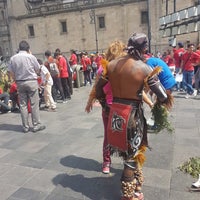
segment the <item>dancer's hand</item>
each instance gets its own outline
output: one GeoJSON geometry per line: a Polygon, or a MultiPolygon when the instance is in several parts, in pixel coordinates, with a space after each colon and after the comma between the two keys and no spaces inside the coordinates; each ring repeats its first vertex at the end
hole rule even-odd
{"type": "Polygon", "coordinates": [[[91,102],[92,103],[88,102],[85,108],[85,112],[89,113],[90,112],[92,111],[93,107],[93,103],[91,102]]]}

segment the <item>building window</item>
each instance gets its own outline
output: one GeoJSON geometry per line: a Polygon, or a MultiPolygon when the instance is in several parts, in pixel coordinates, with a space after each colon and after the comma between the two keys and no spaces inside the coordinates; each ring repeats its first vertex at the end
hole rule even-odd
{"type": "Polygon", "coordinates": [[[35,36],[34,27],[33,25],[28,25],[29,37],[34,37],[35,36]]]}
{"type": "Polygon", "coordinates": [[[99,16],[98,19],[98,28],[100,29],[104,29],[105,27],[105,17],[103,16],[99,16]]]}
{"type": "Polygon", "coordinates": [[[148,22],[148,11],[142,11],[141,14],[141,24],[147,24],[148,22]]]}
{"type": "Polygon", "coordinates": [[[65,21],[60,21],[61,29],[61,35],[63,33],[67,33],[67,22],[65,21]]]}

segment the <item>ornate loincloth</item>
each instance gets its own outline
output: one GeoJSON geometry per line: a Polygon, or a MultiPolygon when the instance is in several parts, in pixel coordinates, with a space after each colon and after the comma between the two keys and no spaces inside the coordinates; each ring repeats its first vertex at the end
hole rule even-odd
{"type": "Polygon", "coordinates": [[[140,147],[142,145],[147,146],[147,130],[146,121],[144,117],[142,105],[142,101],[132,100],[127,99],[114,98],[113,103],[110,108],[108,123],[107,131],[108,141],[109,146],[110,144],[111,151],[112,153],[116,152],[125,159],[133,158],[140,147]]]}

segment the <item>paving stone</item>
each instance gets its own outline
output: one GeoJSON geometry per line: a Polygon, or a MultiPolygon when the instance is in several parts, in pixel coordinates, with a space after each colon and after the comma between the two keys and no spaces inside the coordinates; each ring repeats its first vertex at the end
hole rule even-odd
{"type": "Polygon", "coordinates": [[[23,187],[35,190],[41,191],[46,193],[47,192],[49,193],[56,187],[54,183],[53,182],[54,177],[56,177],[59,173],[60,172],[43,169],[41,170],[39,170],[39,172],[33,176],[23,184],[23,187]]]}
{"type": "Polygon", "coordinates": [[[9,184],[7,184],[0,182],[0,199],[3,200],[7,200],[12,194],[13,193],[19,189],[19,188],[18,186],[14,186],[9,184]]]}
{"type": "MultiPolygon", "coordinates": [[[[87,97],[91,87],[83,87],[74,89],[74,94],[71,101],[66,104],[57,104],[58,109],[56,113],[41,112],[41,120],[47,127],[44,131],[26,134],[22,133],[20,114],[9,113],[9,123],[7,118],[0,116],[0,200],[27,200],[31,199],[38,200],[113,200],[120,199],[120,179],[123,167],[123,160],[115,156],[112,157],[111,173],[107,175],[101,172],[102,162],[102,150],[104,133],[101,112],[101,107],[95,106],[90,114],[85,113],[85,106],[87,101],[87,97]]],[[[190,193],[185,189],[190,186],[196,180],[190,176],[180,172],[178,166],[184,161],[194,156],[199,156],[200,134],[199,101],[192,99],[183,99],[184,95],[177,94],[175,101],[175,105],[170,114],[170,119],[175,128],[175,132],[171,135],[164,131],[158,134],[148,134],[149,142],[152,151],[147,150],[146,155],[146,161],[143,168],[145,179],[143,190],[145,196],[145,200],[153,200],[157,199],[164,200],[195,200],[199,199],[198,193],[190,193]]],[[[146,118],[151,116],[149,107],[144,105],[146,118]]]]}
{"type": "Polygon", "coordinates": [[[9,171],[4,174],[0,177],[0,183],[9,184],[13,186],[20,186],[24,184],[30,179],[36,175],[39,171],[38,169],[26,167],[20,166],[16,166],[12,168],[11,167],[9,171]]]}
{"type": "Polygon", "coordinates": [[[40,191],[36,191],[31,189],[23,188],[19,188],[16,192],[11,195],[13,196],[9,196],[11,197],[7,199],[10,200],[18,199],[22,200],[44,200],[47,196],[48,195],[40,191]]]}

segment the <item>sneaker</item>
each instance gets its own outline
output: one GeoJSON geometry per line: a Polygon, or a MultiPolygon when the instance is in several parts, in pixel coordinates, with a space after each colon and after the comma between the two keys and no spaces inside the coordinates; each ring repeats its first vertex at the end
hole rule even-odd
{"type": "Polygon", "coordinates": [[[67,100],[63,100],[62,104],[63,103],[67,103],[68,101],[67,100]]]}
{"type": "Polygon", "coordinates": [[[105,174],[109,174],[110,172],[110,168],[108,166],[104,166],[106,167],[103,167],[102,172],[105,174]]]}
{"type": "Polygon", "coordinates": [[[109,174],[110,172],[110,165],[108,164],[103,164],[102,172],[105,174],[109,174]]]}
{"type": "Polygon", "coordinates": [[[56,112],[56,108],[51,108],[47,110],[49,111],[47,112],[56,112]]]}
{"type": "Polygon", "coordinates": [[[30,129],[28,128],[23,128],[23,131],[24,133],[28,133],[30,129]]]}
{"type": "Polygon", "coordinates": [[[192,95],[194,97],[198,96],[197,95],[197,91],[198,92],[195,88],[194,91],[192,95]]]}
{"type": "Polygon", "coordinates": [[[186,94],[185,98],[188,99],[192,97],[190,94],[186,94]]]}
{"type": "Polygon", "coordinates": [[[33,132],[37,132],[45,129],[47,127],[43,125],[41,125],[39,126],[37,128],[37,126],[33,128],[33,132]]]}

